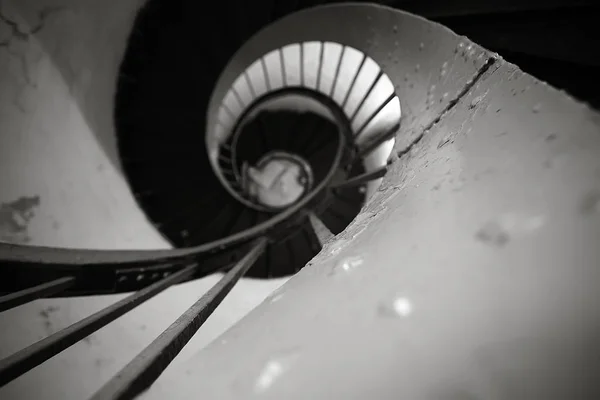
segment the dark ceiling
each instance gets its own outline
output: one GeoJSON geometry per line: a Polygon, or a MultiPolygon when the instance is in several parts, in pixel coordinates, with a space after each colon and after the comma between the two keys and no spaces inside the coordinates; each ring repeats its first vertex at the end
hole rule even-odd
{"type": "Polygon", "coordinates": [[[441,23],[459,34],[467,36],[475,42],[499,54],[507,60],[518,65],[525,71],[589,103],[596,108],[600,107],[598,76],[600,69],[600,38],[597,27],[600,16],[600,1],[596,0],[432,0],[388,0],[385,4],[418,14],[441,23]]]}

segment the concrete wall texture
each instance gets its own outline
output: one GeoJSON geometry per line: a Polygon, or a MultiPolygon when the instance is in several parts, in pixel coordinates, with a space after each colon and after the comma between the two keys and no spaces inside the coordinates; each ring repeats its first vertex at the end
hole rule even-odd
{"type": "MultiPolygon", "coordinates": [[[[436,24],[386,8],[351,5],[309,10],[286,18],[254,37],[239,53],[248,60],[220,77],[209,111],[209,125],[233,80],[255,59],[289,42],[328,40],[365,50],[396,83],[403,112],[403,125],[396,139],[392,170],[363,212],[304,269],[216,341],[203,346],[282,283],[242,282],[144,398],[175,398],[364,399],[592,399],[597,361],[588,355],[598,352],[600,247],[600,117],[587,106],[533,78],[480,47],[436,24]]],[[[126,35],[141,1],[131,0],[117,2],[6,0],[0,3],[0,232],[4,240],[50,245],[104,248],[155,248],[168,246],[137,209],[110,152],[114,151],[111,106],[115,78],[126,35]]],[[[192,303],[217,277],[173,288],[0,390],[0,398],[82,398],[94,391],[192,303]]],[[[115,296],[40,301],[0,315],[0,356],[4,356],[112,302],[115,296]]]]}

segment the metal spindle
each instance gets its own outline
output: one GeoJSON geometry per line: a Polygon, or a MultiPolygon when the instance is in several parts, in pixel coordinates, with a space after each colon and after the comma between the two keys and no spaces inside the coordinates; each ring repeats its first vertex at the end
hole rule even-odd
{"type": "Polygon", "coordinates": [[[264,251],[268,242],[264,238],[258,240],[244,258],[237,263],[228,273],[156,339],[93,396],[91,400],[104,400],[131,399],[149,387],[161,374],[183,348],[240,279],[264,251]]]}
{"type": "Polygon", "coordinates": [[[334,73],[333,83],[329,94],[330,98],[333,98],[338,81],[343,59],[346,51],[346,47],[345,45],[342,49],[336,68],[335,75],[334,73]]]}
{"type": "Polygon", "coordinates": [[[265,80],[266,88],[267,88],[267,92],[269,92],[272,90],[271,87],[270,77],[269,76],[266,64],[264,57],[260,57],[262,58],[260,59],[263,72],[265,80]]]}
{"type": "Polygon", "coordinates": [[[247,83],[252,97],[252,101],[254,101],[257,97],[256,92],[253,85],[252,81],[249,76],[248,71],[249,70],[245,70],[244,72],[244,76],[247,83]]]}
{"type": "Polygon", "coordinates": [[[61,292],[72,286],[76,281],[74,277],[68,276],[69,277],[64,277],[16,292],[5,295],[0,297],[0,312],[11,309],[37,299],[50,296],[61,292]]]}
{"type": "Polygon", "coordinates": [[[320,87],[322,74],[323,60],[324,56],[325,44],[324,42],[321,42],[319,58],[319,67],[317,73],[316,86],[316,90],[318,91],[320,87]]]}
{"type": "Polygon", "coordinates": [[[387,141],[395,137],[396,134],[400,127],[399,122],[389,129],[377,135],[370,140],[365,144],[360,146],[355,156],[355,160],[363,159],[375,150],[382,144],[387,141]]]}
{"type": "Polygon", "coordinates": [[[370,86],[368,90],[364,96],[362,98],[357,107],[353,113],[350,117],[350,121],[353,122],[366,101],[369,96],[374,89],[376,85],[380,80],[384,74],[382,70],[380,70],[377,76],[370,86]]]}
{"type": "Polygon", "coordinates": [[[304,47],[305,43],[301,43],[299,47],[300,57],[300,66],[299,64],[300,70],[300,85],[301,87],[305,87],[304,69],[304,47]]]}
{"type": "Polygon", "coordinates": [[[279,48],[281,49],[278,49],[280,57],[280,61],[282,76],[283,86],[286,87],[288,86],[287,81],[287,76],[286,72],[285,63],[283,52],[283,49],[279,48]]]}

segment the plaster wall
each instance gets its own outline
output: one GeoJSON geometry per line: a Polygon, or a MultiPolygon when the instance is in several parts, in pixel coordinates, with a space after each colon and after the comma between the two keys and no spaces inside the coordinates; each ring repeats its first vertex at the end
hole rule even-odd
{"type": "MultiPolygon", "coordinates": [[[[114,2],[83,0],[2,0],[0,4],[0,241],[62,247],[108,249],[146,249],[169,248],[168,244],[146,219],[133,198],[118,165],[112,116],[116,76],[135,15],[143,1],[129,0],[114,2]]],[[[174,287],[1,389],[0,399],[82,399],[92,394],[220,278],[215,276],[174,287]]],[[[41,300],[0,314],[0,357],[6,356],[120,299],[122,295],[112,296],[41,300]]],[[[284,281],[257,282],[244,280],[235,288],[178,359],[183,359],[210,341],[257,304],[284,281]]]]}

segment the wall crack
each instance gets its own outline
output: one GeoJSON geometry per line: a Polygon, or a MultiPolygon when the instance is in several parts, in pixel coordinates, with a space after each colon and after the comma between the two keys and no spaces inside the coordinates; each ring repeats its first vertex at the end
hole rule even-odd
{"type": "Polygon", "coordinates": [[[37,34],[44,28],[48,18],[57,13],[63,11],[66,7],[50,7],[42,9],[38,14],[38,22],[30,29],[25,30],[20,27],[18,22],[8,17],[0,10],[0,21],[8,27],[9,31],[8,37],[0,42],[0,48],[5,47],[9,47],[13,40],[14,39],[24,41],[29,40],[30,36],[37,34]]]}
{"type": "Polygon", "coordinates": [[[439,115],[428,124],[415,138],[410,144],[403,149],[397,152],[398,159],[400,159],[411,151],[423,138],[431,130],[447,115],[451,112],[470,91],[482,78],[486,72],[488,72],[497,62],[500,59],[492,55],[486,61],[477,71],[474,76],[470,79],[454,98],[450,100],[446,106],[439,115]]]}

